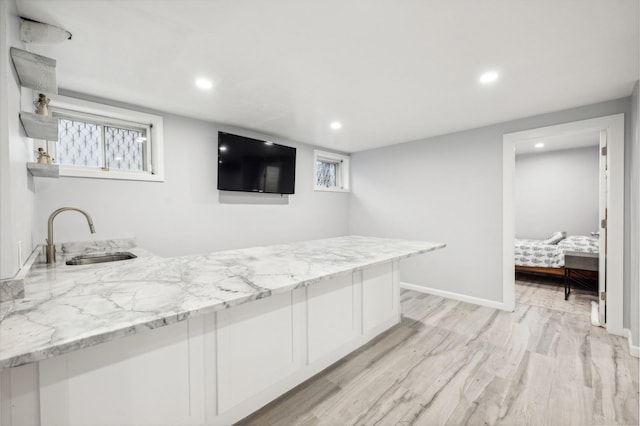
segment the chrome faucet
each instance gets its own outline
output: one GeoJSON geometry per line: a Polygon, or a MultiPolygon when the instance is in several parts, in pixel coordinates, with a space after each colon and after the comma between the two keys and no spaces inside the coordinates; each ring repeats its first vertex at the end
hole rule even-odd
{"type": "Polygon", "coordinates": [[[69,210],[73,210],[77,211],[81,213],[86,217],[91,233],[95,233],[94,225],[92,219],[90,215],[84,211],[78,208],[72,207],[63,207],[54,211],[50,216],[48,220],[48,234],[46,250],[46,263],[51,264],[55,263],[56,259],[55,251],[55,247],[53,239],[53,221],[56,216],[61,212],[69,210]]]}

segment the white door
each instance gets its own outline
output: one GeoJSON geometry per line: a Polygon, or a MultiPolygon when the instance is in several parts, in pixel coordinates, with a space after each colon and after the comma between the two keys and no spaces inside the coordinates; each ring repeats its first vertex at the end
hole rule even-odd
{"type": "Polygon", "coordinates": [[[598,291],[599,309],[599,322],[602,327],[606,322],[606,298],[602,296],[606,294],[606,281],[607,237],[606,221],[607,219],[607,190],[608,164],[606,152],[607,148],[607,130],[600,130],[600,154],[599,168],[600,172],[599,177],[599,216],[600,220],[599,229],[599,287],[598,291]]]}

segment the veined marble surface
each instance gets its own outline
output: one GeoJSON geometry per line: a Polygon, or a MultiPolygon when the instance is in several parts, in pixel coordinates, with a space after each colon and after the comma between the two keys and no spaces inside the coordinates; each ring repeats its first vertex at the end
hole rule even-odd
{"type": "Polygon", "coordinates": [[[6,279],[0,281],[0,302],[12,300],[18,298],[24,297],[24,279],[6,279]]]}
{"type": "Polygon", "coordinates": [[[174,323],[196,315],[211,312],[310,285],[329,278],[393,260],[397,260],[445,247],[440,243],[355,236],[347,236],[320,240],[218,252],[208,254],[168,258],[158,257],[136,246],[133,240],[118,240],[63,245],[58,254],[58,263],[50,266],[37,261],[25,279],[24,297],[0,304],[0,369],[30,363],[146,330],[174,323]],[[70,266],[63,263],[76,254],[128,251],[138,255],[135,259],[101,264],[70,266]]]}
{"type": "Polygon", "coordinates": [[[43,248],[39,247],[33,251],[16,275],[13,278],[0,280],[0,302],[3,302],[18,298],[24,297],[24,282],[27,275],[43,248]]]}

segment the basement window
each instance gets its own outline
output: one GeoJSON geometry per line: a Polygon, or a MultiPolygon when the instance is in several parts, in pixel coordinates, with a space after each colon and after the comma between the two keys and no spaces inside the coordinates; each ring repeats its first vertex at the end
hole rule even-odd
{"type": "Polygon", "coordinates": [[[349,192],[349,157],[344,155],[318,150],[314,150],[314,189],[320,191],[349,192]]]}
{"type": "Polygon", "coordinates": [[[162,117],[67,97],[59,96],[53,101],[50,107],[52,114],[58,121],[58,142],[49,142],[47,148],[50,154],[60,166],[60,176],[68,176],[130,180],[163,181],[162,129],[163,121],[162,117]]]}

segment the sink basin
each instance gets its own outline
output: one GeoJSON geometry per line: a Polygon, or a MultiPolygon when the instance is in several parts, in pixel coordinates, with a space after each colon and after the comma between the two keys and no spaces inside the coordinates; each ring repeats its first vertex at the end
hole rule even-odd
{"type": "Polygon", "coordinates": [[[114,252],[116,253],[111,253],[95,255],[82,255],[74,257],[67,261],[66,262],[67,265],[82,265],[100,263],[119,261],[131,259],[138,257],[132,253],[128,252],[114,252]]]}

